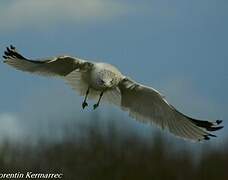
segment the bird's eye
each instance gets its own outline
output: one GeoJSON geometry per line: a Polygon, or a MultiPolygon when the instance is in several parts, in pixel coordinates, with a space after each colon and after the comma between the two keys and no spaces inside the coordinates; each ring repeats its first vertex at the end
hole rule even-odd
{"type": "Polygon", "coordinates": [[[104,80],[100,79],[99,78],[99,82],[100,84],[104,84],[105,83],[104,80]]]}

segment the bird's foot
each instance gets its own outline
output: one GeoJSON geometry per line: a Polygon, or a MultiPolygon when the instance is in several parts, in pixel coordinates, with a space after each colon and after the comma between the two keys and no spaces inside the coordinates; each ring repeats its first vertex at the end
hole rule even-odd
{"type": "Polygon", "coordinates": [[[100,105],[96,103],[96,104],[93,105],[93,108],[94,110],[100,105]]]}
{"type": "Polygon", "coordinates": [[[88,103],[84,101],[82,104],[82,108],[84,109],[87,105],[88,107],[88,103]]]}

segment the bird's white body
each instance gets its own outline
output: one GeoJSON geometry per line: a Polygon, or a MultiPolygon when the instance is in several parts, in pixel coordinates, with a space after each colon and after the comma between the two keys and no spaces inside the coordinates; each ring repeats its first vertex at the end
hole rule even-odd
{"type": "Polygon", "coordinates": [[[93,88],[96,90],[101,90],[99,91],[111,89],[117,86],[118,84],[124,77],[119,70],[115,67],[109,64],[105,63],[94,63],[94,66],[91,71],[90,76],[90,82],[88,82],[91,86],[93,88]]]}
{"type": "Polygon", "coordinates": [[[112,103],[120,107],[125,111],[128,111],[130,116],[142,122],[151,123],[155,124],[163,129],[166,129],[177,136],[185,139],[189,139],[194,141],[203,139],[207,140],[215,136],[208,131],[217,131],[223,127],[221,126],[216,126],[223,121],[218,120],[214,122],[199,120],[191,118],[176,110],[173,106],[169,104],[159,92],[150,87],[142,85],[126,77],[115,67],[109,64],[103,63],[96,63],[68,56],[62,56],[46,59],[42,61],[32,60],[26,58],[19,54],[12,45],[9,49],[8,47],[3,57],[5,60],[4,62],[13,67],[20,70],[41,75],[62,77],[71,87],[81,95],[85,97],[83,104],[83,108],[87,107],[86,98],[99,99],[97,104],[94,104],[94,108],[97,108],[101,99],[112,103]]]}

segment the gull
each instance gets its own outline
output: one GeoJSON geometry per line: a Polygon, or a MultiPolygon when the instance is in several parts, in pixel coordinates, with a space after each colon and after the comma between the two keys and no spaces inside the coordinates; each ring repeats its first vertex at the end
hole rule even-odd
{"type": "Polygon", "coordinates": [[[85,96],[82,105],[83,110],[88,106],[87,99],[97,99],[97,103],[93,104],[94,109],[98,108],[101,100],[103,100],[120,107],[123,110],[128,112],[131,117],[141,122],[152,124],[152,123],[163,129],[165,129],[176,136],[185,139],[195,141],[208,140],[212,137],[217,137],[210,131],[216,131],[224,127],[218,125],[222,123],[222,120],[210,121],[194,119],[178,111],[175,107],[168,103],[163,95],[153,88],[140,84],[126,76],[125,76],[114,66],[106,63],[94,62],[70,56],[60,56],[49,58],[32,60],[24,57],[19,53],[14,46],[10,45],[3,54],[4,61],[3,62],[19,70],[45,76],[54,76],[59,77],[66,81],[76,91],[82,96],[85,96]]]}

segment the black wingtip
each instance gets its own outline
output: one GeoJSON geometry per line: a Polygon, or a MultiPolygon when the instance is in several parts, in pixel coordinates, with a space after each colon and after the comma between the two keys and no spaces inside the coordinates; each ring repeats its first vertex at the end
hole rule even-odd
{"type": "Polygon", "coordinates": [[[8,51],[4,51],[4,54],[7,56],[11,55],[10,54],[10,52],[8,51]]]}
{"type": "Polygon", "coordinates": [[[8,46],[7,48],[6,46],[7,52],[11,52],[11,50],[8,46]]]}
{"type": "Polygon", "coordinates": [[[218,137],[216,135],[212,134],[208,134],[207,136],[214,137],[218,137]]]}
{"type": "Polygon", "coordinates": [[[21,59],[27,60],[27,58],[26,58],[16,51],[16,50],[15,46],[11,45],[8,47],[6,47],[6,51],[4,53],[7,58],[11,57],[21,59]]]}
{"type": "Polygon", "coordinates": [[[223,128],[223,126],[217,126],[215,127],[212,126],[205,128],[209,131],[215,131],[219,130],[223,128]]]}
{"type": "Polygon", "coordinates": [[[221,124],[223,121],[221,120],[216,120],[217,125],[221,124]]]}
{"type": "Polygon", "coordinates": [[[214,122],[207,121],[203,120],[194,119],[178,111],[172,106],[171,106],[174,110],[180,114],[188,119],[197,126],[201,128],[203,128],[208,131],[215,131],[219,130],[223,128],[223,126],[217,126],[223,122],[222,120],[217,120],[214,122]]]}
{"type": "Polygon", "coordinates": [[[204,140],[210,140],[210,139],[208,135],[204,135],[204,140]]]}
{"type": "Polygon", "coordinates": [[[217,129],[215,130],[219,130],[223,128],[224,128],[224,126],[220,126],[215,128],[217,129]]]}
{"type": "Polygon", "coordinates": [[[14,47],[16,46],[11,45],[10,44],[10,48],[13,50],[17,49],[14,47]]]}
{"type": "Polygon", "coordinates": [[[208,135],[204,135],[204,139],[202,140],[210,140],[210,137],[218,137],[216,135],[212,134],[206,134],[208,135]]]}
{"type": "Polygon", "coordinates": [[[223,122],[222,120],[217,120],[214,122],[205,121],[201,120],[197,120],[195,119],[189,118],[193,123],[199,127],[204,128],[208,131],[215,131],[219,130],[223,128],[223,126],[217,126],[223,122]]]}

